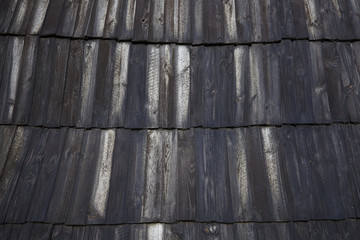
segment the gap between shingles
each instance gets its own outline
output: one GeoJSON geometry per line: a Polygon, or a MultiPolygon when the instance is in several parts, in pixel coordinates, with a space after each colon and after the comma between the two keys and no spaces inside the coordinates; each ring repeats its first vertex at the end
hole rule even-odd
{"type": "Polygon", "coordinates": [[[28,37],[51,38],[65,39],[76,40],[82,40],[86,41],[95,40],[105,40],[103,41],[110,40],[120,42],[130,43],[134,45],[142,45],[146,44],[161,45],[167,44],[183,46],[225,46],[242,46],[240,45],[249,46],[259,44],[265,45],[272,44],[278,44],[284,41],[297,41],[320,42],[348,42],[350,43],[360,41],[360,39],[330,39],[324,38],[320,39],[298,38],[282,38],[278,40],[272,41],[262,41],[235,43],[237,42],[221,43],[188,43],[190,42],[185,43],[173,42],[169,41],[167,42],[161,41],[157,42],[147,41],[134,41],[130,39],[106,38],[100,37],[76,37],[68,36],[50,35],[28,34],[0,33],[0,36],[7,37],[28,37]]]}
{"type": "Polygon", "coordinates": [[[21,127],[28,127],[48,129],[59,129],[66,128],[70,129],[89,130],[93,130],[97,129],[104,130],[118,129],[129,130],[180,130],[203,129],[209,129],[213,130],[220,129],[235,129],[256,128],[254,127],[264,128],[268,127],[271,128],[294,127],[308,126],[311,127],[327,126],[329,127],[333,125],[359,125],[359,122],[333,122],[329,123],[294,123],[272,124],[253,124],[241,126],[229,126],[217,127],[197,126],[186,128],[163,128],[159,127],[155,128],[146,127],[142,128],[138,128],[116,127],[89,127],[65,126],[52,127],[50,126],[39,126],[23,124],[0,124],[0,127],[6,126],[21,127]]]}
{"type": "Polygon", "coordinates": [[[347,217],[349,218],[337,219],[317,219],[299,220],[267,221],[237,221],[231,222],[209,221],[202,221],[186,220],[170,222],[155,221],[147,222],[136,222],[122,223],[106,224],[108,223],[100,224],[89,224],[79,225],[73,224],[69,225],[65,223],[38,222],[14,223],[4,223],[0,224],[0,226],[9,224],[14,225],[37,224],[64,226],[75,227],[89,227],[110,226],[114,226],[137,225],[142,225],[157,224],[172,225],[185,223],[200,224],[210,224],[208,225],[215,224],[227,225],[242,224],[291,224],[302,223],[325,222],[336,222],[355,221],[359,221],[360,218],[355,218],[347,217]]]}

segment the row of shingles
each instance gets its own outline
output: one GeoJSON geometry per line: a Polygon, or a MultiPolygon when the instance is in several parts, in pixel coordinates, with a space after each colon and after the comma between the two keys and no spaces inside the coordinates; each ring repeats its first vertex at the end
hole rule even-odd
{"type": "Polygon", "coordinates": [[[26,127],[13,128],[5,126],[0,129],[13,139],[10,149],[4,140],[0,145],[7,159],[1,178],[1,222],[21,223],[25,221],[56,223],[66,223],[71,225],[133,223],[147,222],[202,221],[236,222],[241,221],[284,221],[293,220],[357,218],[360,214],[358,184],[360,177],[356,170],[359,164],[356,140],[360,131],[357,125],[340,125],[301,127],[225,129],[220,130],[201,129],[187,130],[79,130],[62,128],[54,130],[26,127]]]}
{"type": "Polygon", "coordinates": [[[192,48],[191,70],[190,116],[191,126],[219,127],[230,126],[243,126],[259,124],[276,125],[286,123],[294,124],[319,123],[359,121],[358,108],[359,108],[358,83],[360,78],[358,64],[358,43],[310,43],[306,41],[284,41],[280,44],[227,47],[198,47],[192,48]]]}
{"type": "Polygon", "coordinates": [[[201,126],[209,127],[242,126],[261,124],[267,124],[274,125],[286,123],[321,123],[358,121],[359,117],[357,113],[358,105],[357,86],[360,77],[358,67],[352,67],[357,63],[358,53],[357,49],[358,43],[310,43],[306,41],[286,42],[280,44],[244,46],[208,47],[193,47],[189,49],[184,47],[177,47],[169,52],[172,47],[166,46],[161,47],[152,45],[147,46],[133,45],[130,50],[129,79],[136,79],[129,82],[125,124],[126,128],[161,127],[172,127],[183,128],[201,126]],[[339,102],[347,107],[343,110],[339,110],[338,106],[339,102]],[[338,74],[329,74],[330,70],[334,71],[338,74]],[[336,67],[330,64],[335,61],[336,67]],[[190,73],[187,71],[190,64],[190,73]],[[146,58],[146,61],[139,61],[146,58]]]}
{"type": "MultiPolygon", "coordinates": [[[[73,1],[69,0],[53,1],[36,1],[18,0],[10,3],[2,2],[3,20],[1,27],[1,33],[54,35],[76,37],[94,37],[117,38],[124,40],[159,42],[205,43],[238,42],[237,33],[235,0],[226,3],[218,2],[208,5],[201,1],[194,3],[188,0],[182,0],[171,2],[161,1],[129,0],[103,0],[91,1],[85,0],[73,1]],[[192,29],[192,25],[197,26],[192,29]]],[[[244,17],[254,18],[254,26],[245,26],[257,32],[257,37],[252,39],[251,32],[247,32],[246,38],[258,41],[270,41],[279,40],[279,24],[274,24],[276,15],[275,6],[270,5],[270,0],[265,5],[258,1],[253,8],[246,2],[249,16],[244,17]],[[271,20],[267,29],[260,29],[261,25],[271,20]],[[262,13],[257,15],[256,10],[262,13]]],[[[239,10],[243,2],[236,2],[239,10]]],[[[242,33],[241,26],[238,31],[242,33]]]]}
{"type": "Polygon", "coordinates": [[[0,225],[0,236],[4,239],[19,239],[23,240],[30,239],[59,239],[63,240],[100,239],[152,239],[156,240],[176,238],[185,239],[206,239],[210,238],[233,239],[261,239],[265,238],[278,239],[333,239],[356,239],[359,233],[358,220],[347,220],[338,221],[321,221],[277,223],[247,223],[225,224],[213,224],[190,222],[183,222],[172,224],[150,223],[152,224],[139,224],[91,226],[74,226],[43,224],[38,223],[14,224],[0,225]]]}
{"type": "Polygon", "coordinates": [[[80,219],[84,207],[87,212],[87,206],[78,205],[82,199],[88,197],[95,181],[91,181],[104,168],[107,157],[106,152],[99,153],[100,142],[103,151],[108,147],[109,131],[99,132],[101,130],[89,131],[61,128],[63,129],[49,129],[26,127],[18,127],[13,137],[12,146],[8,151],[5,165],[1,177],[1,222],[22,223],[26,221],[43,222],[65,222],[67,215],[71,221],[73,212],[67,213],[69,206],[77,207],[76,212],[80,219]],[[76,192],[72,194],[73,187],[76,192]],[[87,175],[90,179],[84,179],[87,175]],[[78,188],[84,189],[81,192],[78,188]]]}
{"type": "Polygon", "coordinates": [[[306,22],[307,22],[309,38],[312,39],[339,39],[344,40],[353,39],[358,37],[360,33],[359,28],[360,20],[359,16],[360,10],[360,6],[359,2],[355,1],[344,1],[338,0],[325,3],[319,0],[304,0],[304,3],[306,15],[306,22]]]}
{"type": "Polygon", "coordinates": [[[120,127],[139,128],[148,127],[152,128],[163,127],[189,127],[189,116],[188,111],[190,80],[190,48],[181,46],[177,47],[170,45],[161,46],[155,45],[133,45],[130,49],[130,44],[111,41],[88,41],[51,38],[21,37],[4,38],[4,46],[8,47],[7,51],[3,49],[7,56],[2,67],[1,96],[1,123],[52,127],[65,126],[92,127],[120,127]]]}
{"type": "MultiPolygon", "coordinates": [[[[335,125],[330,127],[272,128],[256,128],[233,130],[219,130],[157,131],[142,131],[118,130],[112,146],[116,146],[109,156],[113,156],[112,172],[120,173],[100,179],[104,187],[90,186],[88,190],[80,187],[75,190],[74,206],[86,206],[79,212],[80,207],[73,207],[67,219],[68,224],[146,222],[186,220],[231,222],[236,221],[259,221],[325,219],[339,219],[358,216],[359,195],[356,190],[359,176],[352,169],[359,164],[355,155],[349,155],[344,139],[346,134],[356,136],[358,132],[357,126],[335,125]],[[279,146],[289,144],[292,148],[287,152],[279,146]],[[328,144],[324,146],[319,143],[319,139],[326,139],[328,144]],[[96,194],[105,198],[97,202],[96,194]],[[296,136],[291,140],[291,134],[296,136]],[[293,186],[298,186],[296,192],[293,186]]],[[[79,169],[78,186],[82,186],[80,180],[94,178],[94,174],[79,169]]]]}
{"type": "Polygon", "coordinates": [[[82,0],[38,1],[19,0],[10,2],[4,1],[1,6],[3,19],[0,29],[2,33],[54,35],[72,37],[90,37],[117,38],[121,40],[156,42],[203,43],[228,43],[263,42],[276,41],[282,38],[338,39],[356,39],[360,37],[358,26],[360,26],[360,19],[358,15],[360,11],[360,5],[355,1],[335,0],[322,5],[318,0],[291,1],[287,0],[276,1],[272,0],[260,1],[238,0],[218,1],[212,0],[209,4],[202,0],[197,1],[181,0],[174,1],[120,0],[98,0],[94,1],[82,0]]]}
{"type": "Polygon", "coordinates": [[[276,125],[286,123],[308,123],[355,122],[359,121],[358,109],[359,55],[359,43],[309,43],[305,41],[285,41],[279,44],[243,46],[207,47],[191,47],[168,45],[133,45],[111,41],[89,41],[48,38],[40,39],[33,37],[3,37],[3,52],[7,59],[2,62],[1,100],[1,123],[6,124],[19,124],[56,127],[60,126],[95,127],[159,128],[186,128],[199,126],[216,127],[243,126],[261,124],[276,125]]]}

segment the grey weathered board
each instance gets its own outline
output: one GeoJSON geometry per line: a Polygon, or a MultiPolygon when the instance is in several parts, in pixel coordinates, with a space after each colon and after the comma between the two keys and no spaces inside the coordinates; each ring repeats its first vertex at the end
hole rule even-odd
{"type": "Polygon", "coordinates": [[[0,181],[1,182],[0,195],[0,219],[2,223],[5,218],[8,206],[11,202],[11,198],[12,196],[18,181],[24,160],[26,156],[27,148],[30,142],[31,133],[32,133],[33,128],[27,128],[17,127],[15,135],[12,142],[12,147],[10,148],[0,181]]]}
{"type": "Polygon", "coordinates": [[[53,193],[51,197],[46,215],[45,221],[49,222],[58,223],[65,222],[66,217],[68,210],[71,197],[72,191],[76,177],[78,164],[81,154],[81,149],[83,141],[83,135],[84,131],[82,130],[69,129],[66,138],[65,143],[61,157],[60,162],[59,168],[57,172],[56,179],[53,188],[53,193]]]}
{"type": "Polygon", "coordinates": [[[81,83],[83,63],[83,56],[84,52],[83,45],[83,41],[79,40],[75,40],[70,42],[69,54],[68,59],[68,65],[63,99],[62,103],[61,120],[60,122],[61,126],[67,126],[71,127],[75,126],[79,115],[79,105],[80,103],[79,98],[81,87],[81,83]]]}

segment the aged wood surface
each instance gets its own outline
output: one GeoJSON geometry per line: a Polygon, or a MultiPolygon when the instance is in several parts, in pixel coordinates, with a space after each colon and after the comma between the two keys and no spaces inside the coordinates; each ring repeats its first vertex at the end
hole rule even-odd
{"type": "Polygon", "coordinates": [[[358,212],[357,205],[360,201],[360,196],[357,191],[359,176],[357,169],[358,162],[357,141],[351,147],[345,144],[348,139],[358,139],[360,132],[358,125],[331,124],[318,126],[251,127],[234,129],[228,128],[219,129],[161,130],[92,129],[88,130],[63,128],[44,130],[40,128],[18,127],[8,134],[13,137],[1,177],[1,209],[8,209],[2,213],[2,221],[60,223],[65,221],[71,225],[98,224],[118,224],[152,222],[200,221],[205,222],[213,221],[227,223],[250,221],[303,221],[311,219],[332,219],[357,218],[358,212]]]}
{"type": "Polygon", "coordinates": [[[0,239],[281,239],[357,239],[359,235],[360,199],[360,124],[360,2],[355,0],[194,0],[0,0],[0,239]]]}

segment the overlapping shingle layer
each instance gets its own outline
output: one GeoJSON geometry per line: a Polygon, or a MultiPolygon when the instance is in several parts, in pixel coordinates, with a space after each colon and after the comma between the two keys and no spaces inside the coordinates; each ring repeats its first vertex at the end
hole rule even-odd
{"type": "Polygon", "coordinates": [[[360,2],[340,0],[325,1],[315,0],[159,0],[0,0],[0,239],[292,239],[355,239],[359,236],[360,194],[360,97],[360,2]]]}
{"type": "Polygon", "coordinates": [[[253,125],[310,124],[321,124],[339,122],[360,122],[360,101],[359,96],[360,74],[360,42],[340,43],[298,41],[284,41],[274,44],[254,44],[250,46],[221,46],[211,47],[120,43],[115,41],[89,40],[90,41],[53,38],[23,37],[0,37],[3,44],[2,55],[6,56],[1,64],[2,74],[0,90],[0,123],[5,124],[14,124],[53,127],[65,126],[83,128],[99,127],[147,128],[235,127],[253,125]]]}
{"type": "Polygon", "coordinates": [[[199,44],[250,43],[257,42],[272,42],[287,38],[332,39],[343,40],[360,39],[360,2],[353,0],[339,0],[331,1],[309,0],[228,0],[224,1],[212,0],[170,0],[97,0],[93,1],[85,0],[37,0],[33,1],[25,0],[3,1],[0,6],[0,33],[51,35],[80,38],[86,37],[105,38],[146,42],[165,42],[199,44]]]}
{"type": "Polygon", "coordinates": [[[358,218],[360,214],[360,195],[358,191],[360,179],[358,170],[360,153],[359,149],[360,129],[358,125],[333,124],[329,126],[271,127],[257,127],[229,129],[154,130],[98,129],[87,130],[68,128],[55,129],[5,126],[0,128],[1,135],[6,137],[0,144],[2,154],[8,161],[1,163],[0,222],[5,223],[44,222],[49,223],[65,223],[69,225],[106,224],[189,221],[230,223],[239,222],[306,221],[313,219],[325,219],[338,220],[348,218],[358,218]]]}

